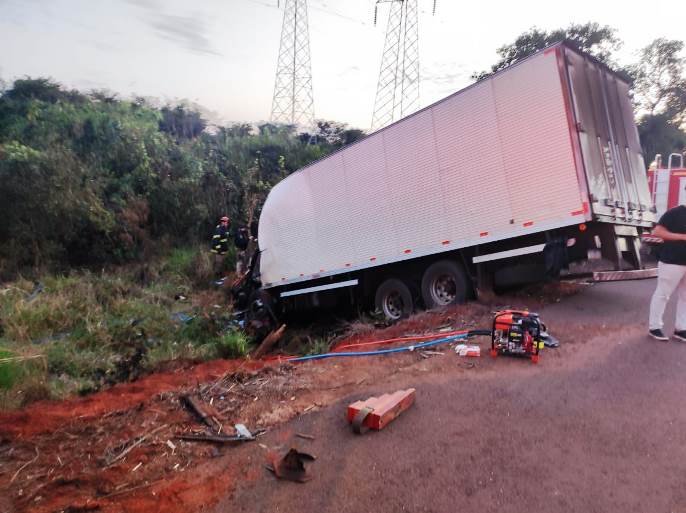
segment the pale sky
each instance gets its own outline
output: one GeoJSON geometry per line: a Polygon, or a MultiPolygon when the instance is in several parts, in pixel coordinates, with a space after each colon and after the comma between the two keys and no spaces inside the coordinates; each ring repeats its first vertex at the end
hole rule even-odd
{"type": "MultiPolygon", "coordinates": [[[[0,78],[8,81],[25,76],[48,77],[80,90],[106,89],[126,98],[135,95],[158,98],[164,101],[190,100],[213,112],[216,120],[257,122],[269,119],[283,11],[273,0],[0,0],[0,78]]],[[[436,16],[431,16],[432,0],[420,0],[420,20],[421,106],[427,105],[470,84],[470,73],[486,69],[497,60],[496,49],[533,26],[546,30],[594,20],[614,27],[625,44],[617,56],[622,64],[635,60],[636,51],[658,36],[683,40],[683,0],[654,0],[640,3],[629,0],[576,0],[572,2],[552,2],[548,0],[480,1],[437,0],[436,16]]],[[[389,6],[380,5],[378,26],[373,25],[374,0],[309,0],[310,37],[316,118],[341,121],[363,129],[369,129],[389,6]]]]}

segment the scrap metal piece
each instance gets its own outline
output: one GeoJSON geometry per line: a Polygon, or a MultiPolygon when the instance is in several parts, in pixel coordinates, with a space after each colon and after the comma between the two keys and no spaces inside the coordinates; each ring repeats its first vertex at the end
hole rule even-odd
{"type": "Polygon", "coordinates": [[[379,397],[372,397],[363,401],[358,401],[348,406],[347,415],[348,421],[352,426],[355,433],[360,434],[367,429],[379,430],[383,428],[413,404],[415,400],[415,388],[397,391],[391,394],[385,394],[379,397]]]}
{"type": "Polygon", "coordinates": [[[235,424],[235,426],[234,426],[239,437],[243,438],[247,440],[253,440],[255,439],[254,435],[250,432],[244,424],[235,424]]]}
{"type": "Polygon", "coordinates": [[[190,441],[198,441],[223,444],[223,443],[228,443],[250,441],[254,440],[254,438],[248,438],[238,435],[234,436],[226,435],[221,435],[201,433],[196,434],[190,433],[181,433],[174,436],[179,439],[190,441]]]}
{"type": "Polygon", "coordinates": [[[558,339],[546,332],[541,332],[541,339],[543,340],[545,347],[553,348],[557,348],[561,345],[558,339]]]}
{"type": "Polygon", "coordinates": [[[34,283],[34,287],[32,291],[26,298],[26,302],[32,302],[44,289],[44,285],[37,281],[35,282],[34,283]]]}
{"type": "Polygon", "coordinates": [[[314,461],[316,457],[307,453],[301,452],[292,447],[283,457],[279,459],[276,454],[272,456],[271,467],[267,465],[267,469],[274,473],[277,478],[303,483],[309,481],[312,477],[307,470],[304,465],[306,461],[314,461]]]}

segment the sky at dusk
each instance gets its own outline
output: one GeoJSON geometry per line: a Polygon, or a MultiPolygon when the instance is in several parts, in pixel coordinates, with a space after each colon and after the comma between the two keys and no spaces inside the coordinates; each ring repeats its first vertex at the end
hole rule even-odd
{"type": "MultiPolygon", "coordinates": [[[[47,77],[79,90],[105,89],[124,97],[141,96],[158,98],[161,102],[187,100],[205,107],[215,122],[262,121],[269,119],[283,11],[274,0],[0,0],[0,78],[7,82],[24,76],[47,77]]],[[[622,65],[635,60],[637,51],[658,36],[684,40],[682,24],[672,21],[683,17],[683,0],[655,0],[636,9],[633,2],[585,0],[570,2],[523,0],[517,2],[437,0],[436,15],[431,14],[433,0],[420,0],[420,20],[421,106],[427,105],[471,83],[470,74],[487,68],[497,60],[496,49],[531,27],[550,29],[591,21],[613,26],[625,44],[617,56],[622,65]]],[[[378,26],[373,26],[374,0],[309,0],[310,37],[316,118],[338,120],[363,129],[369,128],[389,6],[380,5],[378,26]]]]}

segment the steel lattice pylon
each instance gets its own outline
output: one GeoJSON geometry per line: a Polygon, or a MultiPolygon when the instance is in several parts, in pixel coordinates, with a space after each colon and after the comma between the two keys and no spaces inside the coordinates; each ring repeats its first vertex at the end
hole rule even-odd
{"type": "Polygon", "coordinates": [[[284,123],[308,127],[312,127],[314,123],[314,109],[307,10],[307,0],[286,0],[285,4],[280,46],[272,106],[271,121],[277,123],[284,123]]]}
{"type": "Polygon", "coordinates": [[[417,110],[419,106],[419,63],[418,40],[418,11],[417,0],[377,0],[377,4],[382,3],[391,3],[379,77],[372,121],[372,130],[377,130],[417,110]]]}

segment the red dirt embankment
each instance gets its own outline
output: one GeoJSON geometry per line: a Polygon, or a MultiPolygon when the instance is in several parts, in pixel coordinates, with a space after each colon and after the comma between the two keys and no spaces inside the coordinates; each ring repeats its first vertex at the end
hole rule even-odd
{"type": "Polygon", "coordinates": [[[88,396],[60,401],[39,401],[19,410],[0,412],[0,436],[15,438],[27,437],[54,430],[75,419],[100,416],[105,413],[126,410],[146,401],[156,394],[167,392],[185,386],[214,380],[229,372],[239,370],[257,370],[264,366],[264,362],[255,362],[243,360],[215,360],[190,367],[150,375],[132,383],[117,384],[110,388],[88,396]]]}

